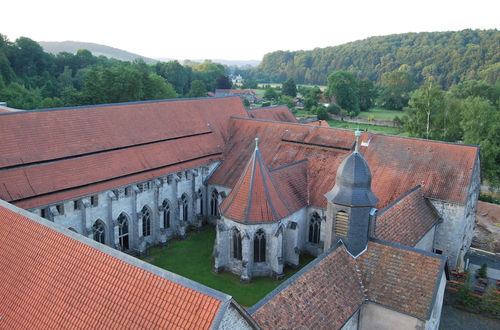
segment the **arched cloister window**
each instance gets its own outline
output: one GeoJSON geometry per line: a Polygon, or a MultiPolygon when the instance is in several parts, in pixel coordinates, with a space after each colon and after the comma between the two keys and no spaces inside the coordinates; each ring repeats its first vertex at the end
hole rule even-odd
{"type": "Polygon", "coordinates": [[[308,238],[309,242],[313,243],[314,244],[318,244],[320,240],[321,223],[321,219],[318,213],[314,212],[311,216],[309,227],[309,234],[308,238]]]}
{"type": "Polygon", "coordinates": [[[166,228],[170,228],[171,222],[171,214],[170,203],[167,201],[169,200],[164,200],[162,204],[163,210],[163,227],[166,228]]]}
{"type": "Polygon", "coordinates": [[[242,260],[242,239],[240,231],[236,228],[235,229],[234,227],[232,236],[233,242],[233,249],[232,254],[233,258],[240,260],[242,260]]]}
{"type": "Polygon", "coordinates": [[[260,228],[256,233],[254,239],[254,262],[265,262],[266,260],[266,239],[264,231],[260,228]]]}
{"type": "Polygon", "coordinates": [[[201,189],[198,190],[199,206],[199,214],[202,215],[203,215],[204,206],[203,197],[203,193],[201,189]]]}
{"type": "Polygon", "coordinates": [[[105,226],[102,220],[98,219],[94,222],[94,223],[92,227],[93,235],[93,239],[98,242],[104,244],[105,244],[105,226]]]}
{"type": "Polygon", "coordinates": [[[129,223],[127,215],[125,213],[121,213],[118,218],[117,220],[119,228],[119,243],[122,251],[128,250],[129,248],[129,230],[128,225],[129,223]]]}
{"type": "Polygon", "coordinates": [[[182,215],[182,219],[183,221],[187,221],[188,219],[188,199],[186,195],[184,193],[181,198],[182,215]]]}
{"type": "Polygon", "coordinates": [[[210,215],[213,216],[218,216],[218,198],[219,194],[217,190],[215,189],[213,189],[211,194],[210,203],[210,215]]]}
{"type": "Polygon", "coordinates": [[[349,220],[349,216],[347,212],[343,211],[339,211],[336,215],[335,222],[335,233],[336,235],[347,236],[348,234],[349,220]]]}
{"type": "Polygon", "coordinates": [[[150,209],[146,206],[144,206],[141,211],[142,225],[142,235],[145,236],[150,236],[151,234],[151,213],[150,209]]]}

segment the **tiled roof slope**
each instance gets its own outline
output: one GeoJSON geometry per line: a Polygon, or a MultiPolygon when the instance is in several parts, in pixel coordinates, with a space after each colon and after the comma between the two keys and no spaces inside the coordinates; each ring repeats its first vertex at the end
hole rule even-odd
{"type": "Polygon", "coordinates": [[[356,259],[362,275],[363,284],[368,293],[368,300],[424,320],[429,318],[434,304],[435,294],[440,282],[445,262],[445,257],[391,243],[380,241],[369,241],[367,250],[356,259]]]}
{"type": "Polygon", "coordinates": [[[250,313],[260,326],[265,329],[340,329],[361,306],[366,300],[380,304],[389,308],[424,320],[429,319],[444,268],[445,258],[439,256],[381,241],[370,241],[366,250],[356,259],[348,254],[341,242],[323,254],[269,294],[249,310],[250,313]]]}
{"type": "Polygon", "coordinates": [[[356,271],[355,261],[346,251],[343,247],[339,247],[322,258],[318,258],[272,292],[256,305],[249,310],[252,316],[263,329],[340,329],[358,309],[365,300],[359,276],[356,271]]]}
{"type": "Polygon", "coordinates": [[[229,296],[153,266],[93,241],[0,201],[0,240],[2,244],[0,251],[0,308],[1,314],[0,329],[32,328],[178,328],[209,329],[228,302],[234,303],[229,296]]]}
{"type": "Polygon", "coordinates": [[[271,171],[271,176],[286,204],[292,213],[308,205],[309,188],[307,183],[308,173],[308,160],[303,160],[299,162],[277,168],[271,171]]]}
{"type": "Polygon", "coordinates": [[[438,223],[441,218],[431,203],[424,197],[422,188],[420,184],[379,212],[376,222],[376,234],[377,238],[408,246],[415,246],[430,229],[438,223]]]}
{"type": "Polygon", "coordinates": [[[294,115],[291,112],[288,107],[283,105],[284,106],[279,106],[267,107],[255,109],[248,110],[249,117],[257,119],[270,120],[274,121],[289,122],[296,123],[298,122],[294,115]]]}
{"type": "Polygon", "coordinates": [[[251,158],[248,162],[239,180],[232,191],[220,206],[220,210],[222,215],[233,220],[244,223],[256,223],[273,222],[282,219],[292,212],[286,205],[271,176],[264,162],[257,146],[256,146],[251,158]]]}
{"type": "MultiPolygon", "coordinates": [[[[353,131],[324,127],[238,118],[231,118],[231,135],[224,153],[224,162],[213,175],[210,182],[233,188],[247,162],[253,146],[253,138],[259,135],[261,152],[269,168],[274,168],[308,158],[309,173],[308,182],[310,188],[310,205],[326,208],[326,200],[323,195],[334,187],[337,168],[345,157],[352,152],[355,140],[353,131]]],[[[456,144],[366,133],[362,133],[360,140],[360,152],[366,160],[372,173],[372,191],[380,200],[376,207],[382,208],[418,184],[424,183],[423,188],[424,194],[428,197],[460,203],[464,203],[478,153],[478,148],[474,146],[456,144]],[[368,146],[362,146],[369,141],[368,146]]]]}
{"type": "Polygon", "coordinates": [[[3,142],[0,146],[0,163],[1,175],[0,198],[10,201],[19,201],[41,195],[79,187],[100,182],[137,174],[210,156],[220,155],[229,134],[228,129],[229,117],[233,115],[247,116],[246,110],[238,97],[153,101],[62,109],[52,109],[0,115],[0,138],[3,142]]]}

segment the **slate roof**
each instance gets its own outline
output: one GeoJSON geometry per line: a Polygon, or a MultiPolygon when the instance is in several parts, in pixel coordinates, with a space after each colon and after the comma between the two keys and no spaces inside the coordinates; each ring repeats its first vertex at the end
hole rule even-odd
{"type": "MultiPolygon", "coordinates": [[[[238,179],[251,154],[254,136],[260,136],[260,150],[267,165],[271,169],[308,158],[309,175],[308,180],[310,194],[309,199],[310,205],[326,208],[326,199],[323,195],[335,185],[336,171],[343,159],[353,151],[355,139],[353,131],[316,126],[288,123],[282,123],[253,119],[231,118],[231,136],[228,140],[223,157],[224,161],[208,182],[232,188],[238,179]]],[[[380,200],[376,207],[381,209],[418,184],[423,184],[424,196],[457,203],[464,203],[478,157],[479,150],[477,146],[464,145],[368,133],[361,134],[359,151],[369,165],[372,176],[372,191],[380,200]]]]}
{"type": "Polygon", "coordinates": [[[250,118],[251,118],[276,121],[285,122],[297,123],[298,121],[286,105],[282,105],[280,106],[276,106],[259,108],[255,109],[249,109],[248,112],[250,118]]]}
{"type": "Polygon", "coordinates": [[[287,328],[304,329],[340,329],[367,300],[423,320],[429,319],[444,269],[445,257],[377,240],[369,242],[366,251],[355,259],[348,254],[341,242],[305,267],[269,294],[248,311],[263,329],[287,328]]]}
{"type": "Polygon", "coordinates": [[[243,171],[239,180],[232,191],[220,206],[220,211],[223,216],[236,221],[244,223],[258,223],[273,222],[282,219],[292,213],[291,210],[286,204],[264,162],[257,146],[256,146],[251,158],[243,171]]]}
{"type": "Polygon", "coordinates": [[[219,321],[229,304],[235,304],[230,296],[146,263],[65,229],[25,211],[0,201],[0,240],[2,244],[0,251],[0,308],[1,314],[0,329],[29,328],[185,328],[208,329],[219,321]]]}
{"type": "Polygon", "coordinates": [[[437,224],[441,219],[431,202],[424,197],[422,186],[418,185],[380,211],[377,216],[376,225],[376,237],[380,239],[408,246],[415,246],[431,228],[437,224]]]}
{"type": "Polygon", "coordinates": [[[80,189],[112,180],[128,178],[123,184],[136,182],[142,174],[168,167],[188,168],[191,162],[203,159],[206,163],[220,157],[229,133],[229,117],[233,115],[247,116],[246,110],[238,97],[191,99],[135,102],[119,104],[29,111],[0,114],[0,155],[0,198],[28,208],[78,196],[80,189]],[[58,194],[57,198],[44,198],[49,194],[58,194]],[[34,197],[44,197],[43,201],[34,197]]]}

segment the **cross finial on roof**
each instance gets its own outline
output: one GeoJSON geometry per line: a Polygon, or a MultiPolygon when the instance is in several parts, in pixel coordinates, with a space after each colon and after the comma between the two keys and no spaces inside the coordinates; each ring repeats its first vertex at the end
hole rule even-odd
{"type": "Polygon", "coordinates": [[[361,134],[361,132],[358,128],[355,132],[356,141],[355,146],[355,150],[356,154],[358,151],[358,147],[359,137],[361,134]]]}
{"type": "Polygon", "coordinates": [[[257,136],[255,139],[255,150],[259,150],[258,145],[259,139],[257,136]]]}

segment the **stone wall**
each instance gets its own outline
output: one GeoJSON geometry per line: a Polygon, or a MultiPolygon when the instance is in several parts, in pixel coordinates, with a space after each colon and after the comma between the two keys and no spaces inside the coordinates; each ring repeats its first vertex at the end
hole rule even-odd
{"type": "Polygon", "coordinates": [[[359,308],[344,325],[341,329],[342,330],[358,330],[359,322],[359,308]]]}
{"type": "Polygon", "coordinates": [[[359,330],[389,330],[412,329],[424,329],[425,323],[417,318],[401,313],[372,302],[367,302],[362,306],[359,319],[359,330]]]}
{"type": "Polygon", "coordinates": [[[414,247],[414,248],[424,250],[426,251],[433,252],[434,246],[435,232],[436,226],[433,226],[422,238],[414,247]]]}
{"type": "Polygon", "coordinates": [[[231,303],[223,315],[222,319],[217,328],[222,330],[247,329],[256,329],[255,324],[251,323],[252,322],[242,315],[243,314],[236,309],[231,303]]]}
{"type": "Polygon", "coordinates": [[[125,215],[128,222],[128,251],[140,253],[144,253],[148,246],[165,243],[173,236],[184,236],[188,226],[199,227],[203,218],[202,214],[207,214],[207,189],[204,182],[216,167],[216,162],[192,168],[149,180],[100,192],[31,209],[30,211],[77,232],[90,238],[94,238],[93,227],[97,220],[101,220],[104,225],[104,243],[114,248],[121,249],[119,237],[119,225],[117,219],[121,214],[125,215]],[[150,212],[150,235],[143,236],[143,219],[141,211],[145,206],[150,212]],[[165,229],[163,206],[164,200],[170,207],[170,227],[165,229]],[[183,210],[183,197],[187,202],[188,215],[184,216],[183,210]]]}

